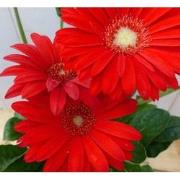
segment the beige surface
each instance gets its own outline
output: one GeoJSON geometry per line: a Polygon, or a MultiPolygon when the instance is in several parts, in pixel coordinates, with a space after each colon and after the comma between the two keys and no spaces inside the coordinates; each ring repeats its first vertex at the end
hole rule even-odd
{"type": "Polygon", "coordinates": [[[13,111],[9,110],[0,110],[0,144],[5,143],[2,141],[3,135],[3,129],[6,122],[9,118],[13,116],[13,111]]]}
{"type": "MultiPolygon", "coordinates": [[[[176,140],[178,141],[173,142],[169,148],[165,151],[160,154],[157,158],[150,158],[145,161],[150,164],[152,168],[161,171],[176,171],[180,172],[180,140],[176,140]]],[[[3,130],[6,120],[13,116],[13,112],[10,110],[0,110],[0,144],[4,143],[6,143],[2,141],[3,130]]]]}
{"type": "Polygon", "coordinates": [[[153,169],[161,171],[180,172],[180,140],[177,140],[172,143],[167,150],[159,154],[158,157],[154,158],[151,158],[147,159],[147,161],[153,168],[153,169]]]}

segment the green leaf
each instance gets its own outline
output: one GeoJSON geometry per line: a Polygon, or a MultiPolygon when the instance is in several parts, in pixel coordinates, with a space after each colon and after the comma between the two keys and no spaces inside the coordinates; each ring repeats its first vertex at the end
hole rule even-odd
{"type": "Polygon", "coordinates": [[[175,140],[180,138],[180,117],[178,117],[172,116],[167,126],[163,132],[157,137],[154,140],[147,148],[147,153],[148,157],[155,157],[161,152],[167,149],[171,143],[175,140]]]}
{"type": "Polygon", "coordinates": [[[14,118],[11,118],[6,122],[4,130],[3,139],[6,140],[13,141],[18,139],[21,135],[21,134],[15,131],[14,128],[15,124],[19,122],[20,121],[22,120],[16,117],[12,117],[14,118]]]}
{"type": "Polygon", "coordinates": [[[132,162],[139,163],[143,162],[146,158],[146,151],[143,145],[139,142],[134,142],[135,148],[135,150],[133,152],[133,158],[132,162]]]}
{"type": "Polygon", "coordinates": [[[153,172],[153,169],[148,165],[143,165],[145,166],[141,166],[141,172],[153,172]]]}
{"type": "Polygon", "coordinates": [[[0,172],[5,171],[7,168],[9,166],[17,160],[22,157],[24,153],[27,150],[23,148],[19,148],[18,146],[12,145],[0,145],[0,172]]]}
{"type": "Polygon", "coordinates": [[[119,119],[119,121],[126,123],[128,123],[129,124],[133,118],[136,118],[134,117],[138,116],[138,114],[142,112],[144,110],[148,110],[156,108],[156,106],[151,104],[146,103],[142,103],[144,104],[139,105],[136,112],[132,114],[119,119]]]}
{"type": "Polygon", "coordinates": [[[142,141],[141,141],[144,146],[147,147],[158,135],[162,133],[167,126],[169,122],[170,118],[169,114],[167,111],[155,108],[148,109],[148,108],[146,109],[141,110],[143,111],[138,112],[130,122],[130,124],[136,128],[142,133],[143,137],[142,141]]]}
{"type": "Polygon", "coordinates": [[[180,138],[180,117],[178,117],[172,116],[170,121],[169,122],[169,123],[165,130],[157,137],[155,141],[158,142],[171,142],[175,140],[180,138]]]}
{"type": "Polygon", "coordinates": [[[148,165],[141,166],[138,164],[127,161],[125,163],[125,171],[128,172],[153,172],[152,168],[148,165]]]}
{"type": "Polygon", "coordinates": [[[21,159],[18,159],[4,170],[4,172],[40,172],[42,171],[43,163],[25,163],[23,159],[24,158],[19,158],[21,159]]]}
{"type": "Polygon", "coordinates": [[[147,156],[150,157],[156,157],[160,153],[168,148],[171,143],[172,142],[159,143],[161,142],[153,142],[146,148],[147,156]]]}

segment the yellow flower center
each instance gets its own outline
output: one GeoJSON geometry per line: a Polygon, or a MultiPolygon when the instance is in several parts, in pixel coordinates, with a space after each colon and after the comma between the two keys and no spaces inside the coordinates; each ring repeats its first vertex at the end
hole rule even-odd
{"type": "Polygon", "coordinates": [[[135,47],[137,42],[137,33],[131,30],[130,28],[126,27],[121,27],[117,32],[115,35],[115,37],[113,43],[113,44],[122,48],[123,49],[125,49],[129,47],[135,47]]]}
{"type": "Polygon", "coordinates": [[[78,115],[74,117],[73,120],[74,125],[78,126],[76,127],[81,127],[84,121],[82,117],[78,115]]]}

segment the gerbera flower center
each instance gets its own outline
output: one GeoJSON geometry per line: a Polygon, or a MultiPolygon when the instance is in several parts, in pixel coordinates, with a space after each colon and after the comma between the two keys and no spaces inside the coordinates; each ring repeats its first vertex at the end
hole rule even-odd
{"type": "Polygon", "coordinates": [[[96,121],[96,120],[95,116],[90,107],[87,106],[87,105],[80,101],[77,101],[69,100],[65,106],[64,110],[61,114],[61,120],[62,124],[66,131],[72,135],[76,135],[80,136],[88,134],[94,125],[96,121]]]}
{"type": "Polygon", "coordinates": [[[127,27],[121,27],[117,32],[115,35],[113,42],[113,44],[122,48],[135,47],[137,42],[137,33],[133,31],[127,27]]]}
{"type": "Polygon", "coordinates": [[[74,79],[77,75],[76,72],[70,69],[67,69],[64,65],[63,63],[56,63],[58,64],[54,64],[48,69],[48,73],[49,77],[53,79],[54,80],[62,82],[62,81],[66,81],[74,79]]]}
{"type": "Polygon", "coordinates": [[[121,17],[116,17],[106,28],[104,36],[104,40],[107,47],[112,49],[114,51],[120,53],[133,54],[142,49],[143,48],[148,46],[150,40],[148,31],[146,27],[144,25],[143,21],[135,17],[126,15],[121,17]]]}
{"type": "Polygon", "coordinates": [[[73,120],[74,125],[78,126],[76,127],[81,127],[83,123],[84,120],[83,119],[81,116],[78,115],[74,117],[73,120]]]}

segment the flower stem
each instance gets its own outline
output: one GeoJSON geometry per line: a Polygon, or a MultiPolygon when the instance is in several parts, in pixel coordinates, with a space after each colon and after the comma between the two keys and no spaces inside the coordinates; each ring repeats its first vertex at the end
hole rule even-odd
{"type": "Polygon", "coordinates": [[[14,7],[16,8],[13,8],[14,10],[16,20],[19,32],[21,38],[23,42],[23,43],[27,44],[27,39],[23,28],[21,20],[19,15],[18,8],[14,7]]]}
{"type": "Polygon", "coordinates": [[[64,25],[64,24],[61,17],[61,8],[57,7],[56,10],[57,15],[61,18],[60,21],[60,28],[62,29],[64,25]]]}

